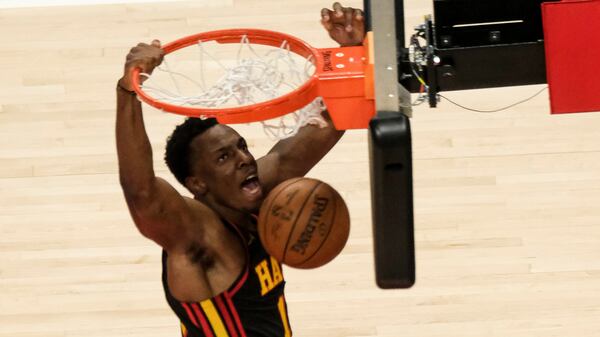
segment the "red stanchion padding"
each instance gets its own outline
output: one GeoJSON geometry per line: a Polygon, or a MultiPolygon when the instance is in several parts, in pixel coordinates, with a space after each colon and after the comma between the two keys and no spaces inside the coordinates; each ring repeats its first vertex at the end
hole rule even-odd
{"type": "Polygon", "coordinates": [[[579,112],[600,111],[600,0],[566,0],[568,1],[546,3],[542,4],[547,74],[549,87],[551,111],[554,114],[579,112]]]}

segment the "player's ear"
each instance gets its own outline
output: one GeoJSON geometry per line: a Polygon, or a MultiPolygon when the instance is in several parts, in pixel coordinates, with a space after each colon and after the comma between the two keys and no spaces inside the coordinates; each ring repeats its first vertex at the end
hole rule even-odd
{"type": "Polygon", "coordinates": [[[185,185],[195,196],[197,195],[202,196],[206,194],[208,190],[206,183],[201,179],[198,177],[194,176],[190,176],[185,179],[185,185]]]}

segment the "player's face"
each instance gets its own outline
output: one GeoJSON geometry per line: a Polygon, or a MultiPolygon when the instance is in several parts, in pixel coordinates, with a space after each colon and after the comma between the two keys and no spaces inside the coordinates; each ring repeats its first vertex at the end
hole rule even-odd
{"type": "Polygon", "coordinates": [[[191,171],[197,172],[206,185],[206,196],[210,196],[213,200],[226,207],[249,212],[257,210],[263,198],[263,191],[258,178],[257,163],[247,147],[246,141],[233,129],[225,125],[216,125],[206,131],[192,142],[192,152],[198,155],[196,159],[191,162],[196,166],[191,171]]]}

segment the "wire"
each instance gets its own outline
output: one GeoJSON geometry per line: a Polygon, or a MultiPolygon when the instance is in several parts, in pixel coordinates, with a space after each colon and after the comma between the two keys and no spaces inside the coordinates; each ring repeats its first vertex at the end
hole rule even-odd
{"type": "Polygon", "coordinates": [[[545,87],[541,89],[531,96],[522,100],[512,104],[504,107],[492,110],[485,110],[477,109],[466,107],[460,104],[455,102],[448,98],[440,94],[438,94],[438,96],[457,106],[466,110],[475,112],[484,113],[491,113],[503,111],[518,105],[526,102],[529,101],[537,96],[547,89],[548,89],[548,86],[545,87]]]}
{"type": "MultiPolygon", "coordinates": [[[[423,103],[428,99],[429,87],[425,80],[419,74],[421,67],[417,64],[415,56],[415,60],[411,60],[410,67],[413,74],[421,85],[421,89],[417,98],[412,102],[412,106],[417,106],[423,103]],[[415,66],[419,67],[418,71],[415,66]]],[[[484,113],[491,113],[503,111],[531,100],[540,94],[549,87],[546,86],[531,96],[527,98],[507,106],[501,108],[490,110],[475,109],[464,106],[438,93],[436,97],[442,98],[454,105],[469,111],[484,113]]],[[[419,38],[425,38],[424,31],[420,31],[410,36],[410,47],[412,47],[415,52],[425,53],[424,49],[419,42],[419,38]]]]}

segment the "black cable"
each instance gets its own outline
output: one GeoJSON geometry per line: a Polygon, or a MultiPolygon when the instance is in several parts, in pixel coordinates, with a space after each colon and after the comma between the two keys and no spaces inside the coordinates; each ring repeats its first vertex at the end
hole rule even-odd
{"type": "MultiPolygon", "coordinates": [[[[446,100],[452,104],[459,107],[469,111],[477,112],[482,113],[491,113],[503,111],[511,108],[518,105],[526,102],[534,98],[540,94],[545,90],[549,88],[546,86],[538,91],[533,95],[527,98],[512,104],[508,106],[497,109],[491,110],[485,110],[470,108],[464,106],[460,104],[455,102],[448,98],[438,93],[437,96],[446,100]]],[[[424,31],[419,31],[410,36],[410,46],[412,46],[417,50],[423,51],[424,48],[420,46],[419,37],[424,38],[424,31]]],[[[419,72],[415,67],[414,63],[410,61],[410,66],[413,73],[425,88],[425,92],[429,91],[428,85],[423,80],[419,72]]],[[[412,104],[414,106],[420,105],[424,102],[426,97],[420,93],[419,96],[412,104]]]]}
{"type": "Polygon", "coordinates": [[[455,102],[444,96],[440,94],[438,94],[438,96],[459,107],[470,111],[482,113],[490,113],[499,112],[505,110],[506,110],[515,106],[526,102],[534,98],[540,94],[545,90],[549,88],[546,86],[537,92],[533,95],[527,98],[502,108],[491,110],[482,110],[470,108],[464,106],[455,102]]]}

